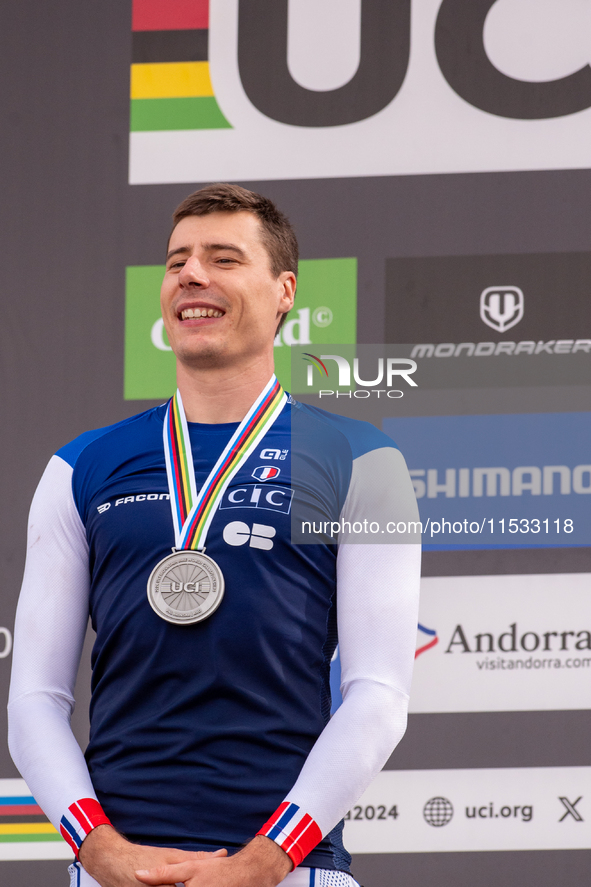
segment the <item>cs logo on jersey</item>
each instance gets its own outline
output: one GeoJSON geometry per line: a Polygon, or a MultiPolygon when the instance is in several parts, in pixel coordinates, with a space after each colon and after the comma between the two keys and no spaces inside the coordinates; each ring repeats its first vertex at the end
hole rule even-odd
{"type": "Polygon", "coordinates": [[[288,449],[282,449],[282,450],[270,448],[264,448],[260,454],[260,458],[266,460],[285,460],[289,451],[288,449]]]}
{"type": "Polygon", "coordinates": [[[280,473],[280,469],[276,467],[272,466],[259,466],[252,471],[252,476],[256,479],[261,481],[265,481],[273,479],[277,477],[280,473]]]}
{"type": "Polygon", "coordinates": [[[231,546],[241,546],[249,542],[250,547],[266,550],[273,549],[273,543],[272,539],[276,533],[276,529],[270,526],[254,523],[252,527],[252,531],[246,523],[239,521],[234,521],[224,527],[223,534],[224,541],[231,546]]]}

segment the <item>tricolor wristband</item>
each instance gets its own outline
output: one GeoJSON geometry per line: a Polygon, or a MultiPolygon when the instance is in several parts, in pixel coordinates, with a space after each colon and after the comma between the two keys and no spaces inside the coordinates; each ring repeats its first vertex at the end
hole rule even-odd
{"type": "Polygon", "coordinates": [[[71,804],[59,823],[61,835],[71,848],[77,858],[82,843],[88,834],[96,827],[103,824],[111,825],[110,821],[97,800],[92,798],[83,798],[71,804]]]}
{"type": "Polygon", "coordinates": [[[322,836],[321,830],[315,821],[296,804],[287,801],[282,803],[257,834],[265,836],[271,839],[281,847],[288,855],[296,868],[321,840],[322,836]]]}

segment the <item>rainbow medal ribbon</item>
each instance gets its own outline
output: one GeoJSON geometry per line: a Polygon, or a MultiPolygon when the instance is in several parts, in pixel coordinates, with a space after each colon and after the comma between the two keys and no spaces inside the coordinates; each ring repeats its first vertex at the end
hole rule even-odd
{"type": "Polygon", "coordinates": [[[161,618],[174,624],[191,624],[205,620],[218,608],[223,598],[225,585],[223,574],[218,564],[205,553],[205,542],[210,525],[221,500],[232,479],[264,437],[283,410],[287,397],[274,374],[271,379],[239,425],[197,494],[190,438],[181,396],[178,390],[168,405],[163,431],[164,447],[176,546],[172,553],[157,564],[149,577],[147,591],[150,605],[161,618]]]}

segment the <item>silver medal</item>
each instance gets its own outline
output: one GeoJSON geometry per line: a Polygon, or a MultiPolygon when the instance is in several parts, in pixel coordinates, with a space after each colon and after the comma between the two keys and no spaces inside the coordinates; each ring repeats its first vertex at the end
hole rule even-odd
{"type": "Polygon", "coordinates": [[[182,550],[173,553],[159,562],[153,570],[149,578],[147,587],[148,599],[152,609],[163,619],[174,624],[193,624],[204,620],[213,614],[222,601],[224,593],[224,579],[220,568],[214,560],[201,552],[190,550],[182,550]]]}

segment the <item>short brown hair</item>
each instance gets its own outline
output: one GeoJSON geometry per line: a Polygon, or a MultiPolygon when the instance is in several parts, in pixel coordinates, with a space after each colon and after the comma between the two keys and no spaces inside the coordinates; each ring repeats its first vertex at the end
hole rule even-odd
{"type": "Polygon", "coordinates": [[[237,185],[222,183],[217,183],[205,187],[193,193],[183,200],[173,214],[173,230],[182,219],[188,216],[202,216],[217,212],[250,212],[259,218],[262,228],[262,240],[269,256],[271,272],[276,279],[283,271],[292,271],[297,277],[298,265],[298,245],[295,233],[288,219],[275,205],[270,199],[237,185]]]}

